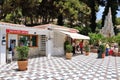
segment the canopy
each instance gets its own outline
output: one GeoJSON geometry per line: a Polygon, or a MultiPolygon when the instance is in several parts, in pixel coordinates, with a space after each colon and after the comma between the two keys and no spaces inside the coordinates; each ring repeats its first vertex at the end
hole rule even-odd
{"type": "Polygon", "coordinates": [[[61,32],[68,35],[69,36],[74,39],[90,39],[90,37],[76,33],[74,33],[63,31],[59,31],[61,32]]]}

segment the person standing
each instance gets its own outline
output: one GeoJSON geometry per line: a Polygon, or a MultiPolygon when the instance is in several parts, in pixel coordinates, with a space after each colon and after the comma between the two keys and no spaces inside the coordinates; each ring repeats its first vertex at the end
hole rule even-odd
{"type": "Polygon", "coordinates": [[[12,51],[12,56],[14,56],[14,51],[15,45],[14,41],[11,41],[10,46],[10,47],[12,51]]]}
{"type": "Polygon", "coordinates": [[[109,50],[110,48],[108,42],[106,45],[106,56],[110,55],[109,54],[109,50]]]}
{"type": "Polygon", "coordinates": [[[79,43],[81,54],[83,54],[83,40],[79,43]]]}
{"type": "Polygon", "coordinates": [[[75,56],[75,40],[73,40],[72,43],[73,51],[72,51],[75,56]]]}

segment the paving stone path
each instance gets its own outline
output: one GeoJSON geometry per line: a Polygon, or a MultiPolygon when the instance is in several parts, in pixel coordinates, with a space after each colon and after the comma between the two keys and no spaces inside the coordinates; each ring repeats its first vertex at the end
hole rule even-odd
{"type": "Polygon", "coordinates": [[[17,70],[18,68],[17,63],[18,62],[14,61],[11,63],[4,65],[0,65],[0,80],[120,80],[120,57],[118,57],[108,56],[103,59],[97,59],[97,54],[93,53],[92,52],[89,56],[81,55],[79,55],[73,56],[71,60],[67,60],[63,57],[52,57],[49,59],[46,57],[40,57],[29,59],[29,63],[28,70],[26,71],[19,71],[17,70]]]}

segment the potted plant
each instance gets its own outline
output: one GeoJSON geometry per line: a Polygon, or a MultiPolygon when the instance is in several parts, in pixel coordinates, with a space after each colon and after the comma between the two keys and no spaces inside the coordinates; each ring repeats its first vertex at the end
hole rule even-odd
{"type": "Polygon", "coordinates": [[[66,57],[67,59],[71,59],[73,54],[72,53],[73,48],[71,44],[68,44],[64,47],[66,47],[65,53],[66,51],[66,57]]]}
{"type": "Polygon", "coordinates": [[[106,57],[105,56],[105,45],[101,45],[102,51],[102,58],[106,57]]]}
{"type": "Polygon", "coordinates": [[[89,47],[89,45],[87,43],[84,48],[85,50],[85,54],[86,56],[89,55],[89,50],[90,52],[89,47]]]}
{"type": "Polygon", "coordinates": [[[104,58],[105,56],[105,47],[102,43],[99,47],[98,52],[98,58],[104,58]]]}
{"type": "Polygon", "coordinates": [[[29,47],[25,46],[20,46],[16,47],[16,50],[18,54],[18,69],[22,71],[25,70],[27,70],[28,61],[28,57],[29,47]]]}

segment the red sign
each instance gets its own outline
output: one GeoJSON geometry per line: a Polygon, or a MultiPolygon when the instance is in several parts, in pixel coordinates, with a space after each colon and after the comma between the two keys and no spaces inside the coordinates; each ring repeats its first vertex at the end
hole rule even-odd
{"type": "Polygon", "coordinates": [[[20,30],[7,29],[6,28],[6,33],[19,34],[28,34],[28,31],[20,30]]]}

